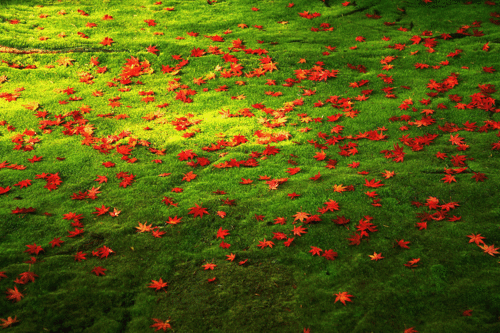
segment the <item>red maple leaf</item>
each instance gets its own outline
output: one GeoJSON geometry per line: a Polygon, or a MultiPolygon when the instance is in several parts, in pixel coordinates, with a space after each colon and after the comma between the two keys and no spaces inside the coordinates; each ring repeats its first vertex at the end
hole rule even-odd
{"type": "Polygon", "coordinates": [[[472,309],[468,309],[468,310],[463,311],[462,315],[465,316],[472,316],[472,311],[473,311],[472,309]]]}
{"type": "Polygon", "coordinates": [[[171,205],[177,207],[178,205],[178,204],[173,202],[173,198],[169,197],[164,197],[161,201],[165,203],[165,205],[170,206],[171,205]]]}
{"type": "Polygon", "coordinates": [[[275,223],[273,224],[279,224],[283,225],[286,224],[286,218],[282,217],[276,217],[278,218],[274,219],[275,223]]]}
{"type": "Polygon", "coordinates": [[[404,333],[415,333],[419,332],[415,330],[414,327],[411,327],[406,329],[405,328],[404,333]]]}
{"type": "Polygon", "coordinates": [[[356,233],[352,235],[351,238],[348,238],[346,239],[350,241],[350,244],[348,245],[356,245],[356,246],[360,244],[361,238],[362,236],[360,234],[356,233]]]}
{"type": "Polygon", "coordinates": [[[188,150],[182,151],[178,154],[179,160],[180,161],[188,160],[189,159],[194,159],[192,158],[199,156],[190,149],[188,150]]]}
{"type": "Polygon", "coordinates": [[[259,241],[259,243],[260,244],[256,245],[262,249],[266,247],[268,247],[272,248],[274,244],[275,245],[272,241],[267,241],[264,237],[264,240],[263,241],[259,241]]]}
{"type": "Polygon", "coordinates": [[[219,244],[219,248],[220,247],[224,249],[228,249],[231,245],[232,244],[226,243],[223,241],[219,244]]]}
{"type": "Polygon", "coordinates": [[[213,270],[217,265],[212,263],[208,263],[204,265],[201,266],[204,267],[204,270],[213,270]]]}
{"type": "Polygon", "coordinates": [[[405,243],[404,239],[402,239],[398,241],[398,245],[402,248],[410,249],[409,248],[407,245],[411,242],[410,241],[406,241],[405,243]]]}
{"type": "Polygon", "coordinates": [[[438,152],[437,154],[436,152],[436,157],[444,160],[444,159],[448,157],[446,153],[444,153],[438,152]]]}
{"type": "Polygon", "coordinates": [[[416,225],[416,227],[420,228],[418,229],[420,230],[427,229],[427,222],[417,222],[416,225]]]}
{"type": "Polygon", "coordinates": [[[414,268],[418,266],[416,265],[420,260],[420,258],[417,258],[413,259],[409,261],[405,264],[403,264],[407,267],[412,268],[414,268]]]}
{"type": "Polygon", "coordinates": [[[70,212],[66,214],[63,214],[63,219],[68,220],[73,220],[75,222],[80,222],[81,219],[83,219],[83,215],[82,214],[78,214],[78,215],[72,212],[70,212]]]}
{"type": "Polygon", "coordinates": [[[100,248],[99,247],[95,253],[93,251],[93,256],[94,254],[100,257],[101,259],[106,258],[110,255],[108,254],[114,253],[114,251],[105,245],[100,248]]]}
{"type": "Polygon", "coordinates": [[[287,235],[285,233],[281,232],[273,232],[274,236],[273,235],[273,239],[282,240],[287,239],[287,235]]]}
{"type": "Polygon", "coordinates": [[[350,219],[348,219],[343,216],[337,216],[337,218],[331,220],[336,224],[339,225],[343,225],[349,223],[350,221],[350,219]]]}
{"type": "Polygon", "coordinates": [[[86,260],[86,253],[83,253],[82,251],[78,251],[76,255],[74,255],[74,260],[77,261],[86,260]]]}
{"type": "Polygon", "coordinates": [[[200,218],[205,214],[209,214],[206,208],[202,207],[195,203],[195,205],[196,206],[188,208],[191,210],[187,213],[195,215],[193,216],[195,219],[198,215],[200,218]]]}
{"type": "Polygon", "coordinates": [[[157,55],[159,55],[156,53],[160,51],[155,47],[157,46],[153,46],[149,45],[151,46],[147,47],[147,52],[157,55]]]}
{"type": "Polygon", "coordinates": [[[22,208],[16,207],[16,209],[12,210],[12,214],[21,214],[32,213],[36,211],[36,209],[32,207],[26,208],[22,208]]]}
{"type": "Polygon", "coordinates": [[[321,176],[320,172],[318,172],[318,174],[308,179],[315,181],[318,180],[321,176]]]}
{"type": "Polygon", "coordinates": [[[15,186],[19,186],[19,188],[27,187],[31,185],[31,181],[30,179],[26,179],[26,180],[21,181],[13,185],[15,186]]]}
{"type": "MultiPolygon", "coordinates": [[[[471,178],[476,180],[476,182],[485,182],[483,181],[489,178],[483,173],[477,172],[473,172],[474,174],[471,178]]],[[[0,189],[0,195],[1,193],[1,187],[0,189]]]]}
{"type": "Polygon", "coordinates": [[[151,232],[153,236],[153,237],[158,238],[163,238],[161,237],[167,233],[165,231],[161,231],[160,232],[159,227],[155,227],[153,231],[151,232]]]}
{"type": "Polygon", "coordinates": [[[447,212],[451,210],[451,209],[455,209],[456,207],[460,206],[459,203],[455,202],[448,202],[450,203],[442,204],[440,207],[442,211],[446,211],[447,212]]]}
{"type": "Polygon", "coordinates": [[[264,221],[264,217],[266,216],[262,215],[259,215],[255,214],[255,219],[258,221],[264,221]]]}
{"type": "Polygon", "coordinates": [[[482,67],[484,72],[491,73],[495,72],[496,71],[493,66],[489,67],[482,67]]]}
{"type": "Polygon", "coordinates": [[[290,231],[292,231],[294,235],[301,237],[303,233],[304,234],[307,233],[307,228],[306,228],[302,226],[294,226],[293,230],[290,231]]]}
{"type": "Polygon", "coordinates": [[[291,175],[294,175],[298,173],[301,169],[302,168],[297,167],[295,168],[289,168],[287,169],[289,170],[285,171],[291,175]]]}
{"type": "Polygon", "coordinates": [[[103,215],[107,213],[109,211],[110,207],[106,207],[103,205],[99,208],[100,207],[95,207],[96,211],[91,214],[97,214],[97,216],[103,215]]]}
{"type": "Polygon", "coordinates": [[[35,154],[31,159],[29,157],[28,160],[29,161],[32,163],[34,163],[42,160],[44,158],[41,156],[37,157],[35,154]]]}
{"type": "Polygon", "coordinates": [[[75,237],[84,233],[84,229],[80,229],[76,228],[75,229],[74,231],[67,231],[69,232],[69,236],[66,236],[71,238],[74,237],[75,237]]]}
{"type": "Polygon", "coordinates": [[[155,291],[160,291],[158,290],[163,289],[168,286],[168,283],[163,281],[161,277],[158,281],[154,280],[151,280],[151,282],[149,286],[148,284],[148,288],[151,288],[157,290],[155,291]]]}
{"type": "Polygon", "coordinates": [[[20,274],[19,278],[15,279],[14,282],[20,284],[25,284],[29,282],[35,282],[35,278],[39,276],[30,271],[26,272],[24,272],[20,274]]]}
{"type": "Polygon", "coordinates": [[[178,218],[176,214],[176,216],[174,218],[170,217],[167,219],[169,220],[165,222],[165,223],[173,225],[180,223],[182,219],[182,217],[178,218]]]}
{"type": "Polygon", "coordinates": [[[55,246],[56,246],[60,247],[60,243],[61,244],[65,242],[61,240],[59,236],[58,238],[54,238],[53,240],[48,243],[51,244],[52,248],[55,246]]]}
{"type": "Polygon", "coordinates": [[[454,176],[449,174],[447,174],[440,180],[443,180],[444,183],[447,183],[456,182],[456,180],[454,176]]]}
{"type": "Polygon", "coordinates": [[[229,234],[228,230],[223,230],[222,227],[220,227],[217,233],[216,237],[219,238],[225,239],[225,236],[229,235],[229,234]]]}
{"type": "Polygon", "coordinates": [[[249,179],[246,179],[242,178],[242,182],[241,180],[240,184],[244,185],[253,183],[253,180],[249,179]]]}
{"type": "Polygon", "coordinates": [[[194,48],[196,49],[191,50],[191,56],[194,57],[200,57],[207,53],[202,49],[198,48],[194,48]]]}
{"type": "Polygon", "coordinates": [[[265,150],[262,153],[262,155],[274,155],[280,152],[281,151],[274,146],[267,145],[265,150]]]}
{"type": "Polygon", "coordinates": [[[321,255],[324,257],[328,260],[335,260],[338,255],[338,253],[333,251],[332,249],[328,249],[330,250],[325,250],[323,254],[321,255]]]}
{"type": "Polygon", "coordinates": [[[311,245],[311,250],[308,252],[311,253],[313,256],[316,255],[320,256],[320,254],[323,250],[318,247],[312,246],[311,245]]]}
{"type": "Polygon", "coordinates": [[[475,242],[476,245],[481,246],[480,243],[485,244],[483,240],[486,238],[480,235],[482,234],[476,234],[478,235],[471,234],[466,236],[470,238],[469,244],[470,243],[475,242]]]}
{"type": "Polygon", "coordinates": [[[189,173],[184,174],[184,178],[183,176],[182,180],[185,181],[189,182],[197,177],[198,176],[191,171],[187,172],[189,173]]]}
{"type": "Polygon", "coordinates": [[[367,187],[379,188],[378,187],[384,186],[384,184],[380,184],[380,181],[375,181],[375,179],[373,179],[369,181],[366,178],[365,180],[365,184],[363,184],[367,187]]]}
{"type": "Polygon", "coordinates": [[[324,208],[328,211],[335,211],[339,210],[339,206],[337,202],[331,199],[329,199],[329,201],[322,203],[328,207],[326,207],[324,208]]]}
{"type": "Polygon", "coordinates": [[[27,245],[25,246],[29,248],[23,252],[26,252],[30,254],[33,254],[38,255],[40,251],[44,251],[44,249],[40,246],[35,243],[31,245],[27,245]]]}
{"type": "Polygon", "coordinates": [[[18,291],[17,286],[14,286],[14,289],[12,289],[8,288],[6,292],[8,301],[9,300],[11,300],[14,302],[19,302],[24,295],[18,291]]]}
{"type": "Polygon", "coordinates": [[[96,266],[98,267],[94,267],[91,271],[91,273],[95,273],[97,275],[95,276],[103,275],[103,276],[107,274],[103,273],[108,270],[100,266],[96,266]]]}
{"type": "Polygon", "coordinates": [[[0,195],[3,194],[4,194],[10,191],[12,189],[8,186],[4,188],[2,187],[0,187],[0,195]]]}
{"type": "Polygon", "coordinates": [[[323,161],[326,157],[326,155],[323,150],[320,152],[316,152],[315,156],[312,157],[314,158],[318,161],[323,161]]]}

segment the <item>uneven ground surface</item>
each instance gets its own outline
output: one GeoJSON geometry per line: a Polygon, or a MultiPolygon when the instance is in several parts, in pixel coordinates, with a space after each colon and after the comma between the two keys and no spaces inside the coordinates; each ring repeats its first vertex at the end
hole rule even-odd
{"type": "Polygon", "coordinates": [[[500,60],[500,7],[494,1],[352,1],[190,1],[0,1],[0,291],[0,325],[12,332],[142,332],[158,330],[192,332],[500,332],[499,253],[500,121],[498,99],[500,60]]]}

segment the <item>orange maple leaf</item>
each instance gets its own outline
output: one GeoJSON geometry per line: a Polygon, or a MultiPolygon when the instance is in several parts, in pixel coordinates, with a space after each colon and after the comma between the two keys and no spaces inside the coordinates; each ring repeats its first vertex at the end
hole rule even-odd
{"type": "Polygon", "coordinates": [[[382,176],[386,179],[387,179],[391,178],[395,176],[395,172],[393,171],[384,170],[386,171],[383,174],[382,172],[382,176]]]}
{"type": "Polygon", "coordinates": [[[350,298],[355,296],[348,294],[348,292],[340,292],[337,294],[335,294],[336,298],[334,303],[338,302],[336,301],[340,301],[345,305],[346,305],[345,301],[352,302],[350,298]]]}
{"type": "Polygon", "coordinates": [[[65,66],[65,67],[74,65],[72,64],[74,63],[71,62],[76,60],[68,57],[62,57],[58,59],[57,62],[60,66],[65,66]]]}
{"type": "Polygon", "coordinates": [[[138,222],[138,225],[140,225],[134,228],[138,230],[136,231],[142,233],[145,232],[150,232],[152,229],[152,224],[148,225],[147,226],[147,221],[143,224],[140,222],[138,222]]]}
{"type": "Polygon", "coordinates": [[[187,172],[189,173],[184,174],[184,178],[183,176],[182,180],[189,182],[197,177],[198,176],[191,171],[187,172]]]}
{"type": "Polygon", "coordinates": [[[303,212],[297,212],[294,216],[293,214],[294,220],[295,221],[300,220],[298,221],[302,222],[308,218],[310,214],[303,212]]]}
{"type": "Polygon", "coordinates": [[[161,319],[152,318],[152,319],[156,323],[150,326],[151,327],[155,328],[155,331],[159,331],[161,328],[164,332],[165,331],[172,328],[170,324],[169,323],[170,319],[169,319],[165,321],[159,320],[161,319]]]}
{"type": "Polygon", "coordinates": [[[2,324],[0,324],[0,325],[2,328],[6,328],[14,324],[14,323],[18,323],[17,316],[13,317],[15,318],[9,317],[6,319],[0,318],[1,321],[2,319],[2,324]]]}
{"type": "Polygon", "coordinates": [[[307,228],[305,228],[301,226],[295,226],[292,231],[293,231],[293,234],[298,236],[302,236],[303,233],[307,233],[307,228]]]}
{"type": "Polygon", "coordinates": [[[378,261],[379,260],[383,259],[385,258],[381,256],[381,253],[378,253],[378,255],[375,251],[373,255],[369,255],[369,256],[371,259],[372,260],[378,261]]]}
{"type": "Polygon", "coordinates": [[[338,193],[342,193],[342,192],[346,191],[346,187],[342,184],[338,185],[334,184],[336,185],[333,185],[333,191],[338,193]]]}
{"type": "Polygon", "coordinates": [[[495,256],[495,254],[499,254],[499,252],[497,250],[500,248],[494,248],[494,244],[489,246],[488,247],[485,243],[484,245],[479,247],[484,250],[484,252],[492,256],[495,256]]]}
{"type": "Polygon", "coordinates": [[[204,267],[204,270],[209,270],[207,269],[213,270],[217,265],[212,263],[208,263],[204,265],[201,266],[204,267]]]}
{"type": "Polygon", "coordinates": [[[471,234],[466,236],[470,238],[469,244],[470,243],[475,242],[476,245],[481,246],[480,243],[485,244],[483,240],[486,238],[480,235],[482,234],[476,234],[478,235],[471,234]]]}
{"type": "Polygon", "coordinates": [[[413,268],[418,266],[416,265],[420,260],[420,258],[417,258],[413,259],[409,261],[405,264],[404,264],[406,267],[413,268]]]}
{"type": "Polygon", "coordinates": [[[106,37],[99,43],[105,46],[108,45],[112,45],[110,44],[115,43],[112,38],[106,37]]]}
{"type": "Polygon", "coordinates": [[[159,289],[164,289],[168,284],[167,282],[163,282],[162,278],[161,278],[157,281],[155,280],[151,280],[151,282],[149,286],[148,284],[148,288],[152,288],[156,290],[157,291],[161,290],[159,289]]]}

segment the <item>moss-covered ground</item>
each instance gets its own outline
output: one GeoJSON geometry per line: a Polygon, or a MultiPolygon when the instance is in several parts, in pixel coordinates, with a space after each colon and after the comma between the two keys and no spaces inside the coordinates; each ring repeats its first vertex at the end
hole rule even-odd
{"type": "Polygon", "coordinates": [[[144,332],[162,329],[178,332],[500,332],[499,258],[500,121],[497,89],[500,85],[500,7],[494,1],[396,0],[319,1],[176,0],[108,0],[0,1],[0,307],[1,324],[9,332],[144,332]],[[151,288],[159,279],[168,285],[151,288]]]}

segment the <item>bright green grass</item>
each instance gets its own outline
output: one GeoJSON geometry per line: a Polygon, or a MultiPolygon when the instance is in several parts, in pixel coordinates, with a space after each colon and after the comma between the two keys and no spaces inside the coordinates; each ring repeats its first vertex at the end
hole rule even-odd
{"type": "MultiPolygon", "coordinates": [[[[15,69],[0,63],[0,75],[8,78],[0,87],[0,95],[25,87],[17,101],[0,100],[0,118],[16,129],[0,126],[0,161],[27,166],[25,170],[0,169],[0,186],[13,188],[0,196],[0,268],[8,277],[0,280],[2,295],[21,272],[31,271],[39,276],[34,283],[16,284],[25,298],[16,303],[0,299],[0,318],[15,317],[20,321],[9,332],[152,332],[153,318],[168,320],[176,332],[300,332],[309,327],[311,332],[402,332],[411,326],[420,332],[500,332],[499,264],[465,236],[481,233],[487,245],[500,244],[498,196],[500,162],[492,144],[498,141],[498,130],[456,132],[470,148],[459,152],[437,125],[475,123],[480,128],[487,121],[500,121],[498,114],[478,109],[456,109],[447,95],[457,94],[466,105],[482,84],[500,85],[498,74],[483,72],[483,67],[499,68],[500,29],[489,20],[500,7],[475,0],[469,4],[444,2],[356,0],[356,5],[344,6],[338,1],[297,1],[291,9],[286,1],[219,0],[211,6],[204,1],[111,1],[0,1],[0,46],[63,51],[57,54],[0,54],[2,61],[24,65],[36,65],[38,69],[15,69]],[[87,105],[93,110],[83,116],[94,129],[93,137],[102,138],[128,131],[131,137],[148,141],[153,148],[166,151],[158,156],[139,144],[131,152],[137,163],[126,163],[114,149],[107,155],[81,143],[81,135],[64,135],[64,126],[50,126],[52,133],[42,133],[36,113],[21,106],[36,100],[51,120],[87,105]],[[221,78],[216,66],[229,67],[218,54],[190,57],[192,49],[217,46],[226,53],[238,38],[250,49],[264,48],[279,69],[259,77],[221,78]],[[218,169],[214,165],[232,160],[247,160],[252,152],[262,152],[267,146],[257,143],[256,131],[291,133],[290,140],[270,144],[281,151],[265,159],[256,158],[260,166],[218,169]],[[327,148],[325,162],[313,158],[320,150],[307,141],[326,144],[317,134],[329,134],[336,124],[344,126],[342,137],[385,127],[386,141],[346,140],[327,148]],[[430,197],[460,204],[446,216],[461,216],[461,221],[430,221],[426,230],[417,229],[418,215],[430,210],[412,205],[413,200],[424,203],[430,197]],[[131,79],[144,84],[109,87],[130,57],[149,61],[154,72],[131,79]],[[250,106],[259,103],[276,110],[301,97],[305,103],[287,114],[285,126],[270,130],[259,123],[259,117],[274,118],[250,106]],[[340,71],[326,82],[304,80],[290,88],[281,85],[299,69],[311,69],[319,61],[324,69],[340,71]],[[358,113],[354,118],[343,117],[334,124],[326,118],[343,110],[313,104],[331,97],[351,98],[358,113]],[[453,168],[450,158],[458,154],[473,158],[465,162],[468,168],[452,184],[443,183],[444,168],[453,168]],[[358,246],[348,245],[357,223],[367,215],[378,228],[358,246]],[[30,153],[14,149],[13,137],[27,129],[35,130],[40,141],[30,153]],[[300,238],[291,233],[296,212],[320,215],[322,222],[306,225],[309,231],[300,238]],[[457,72],[459,85],[435,98],[427,97],[429,80],[440,82],[457,72]],[[192,103],[181,103],[166,87],[175,78],[197,92],[192,103]],[[201,149],[219,141],[219,132],[229,141],[236,135],[246,136],[248,143],[210,153],[201,149]],[[413,121],[423,118],[422,109],[435,109],[433,126],[410,126],[402,121],[389,122],[390,117],[409,115],[413,121]],[[400,143],[404,134],[413,138],[436,133],[438,138],[418,152],[400,143]],[[71,212],[83,215],[84,236],[66,238],[73,228],[62,216],[71,212]],[[177,154],[188,149],[210,160],[210,166],[191,168],[177,154]],[[95,200],[71,200],[72,195],[98,186],[97,175],[108,176],[95,200]],[[422,43],[413,46],[410,38],[427,30],[438,43],[431,54],[422,43]],[[35,175],[58,173],[63,183],[50,193],[35,175]],[[201,122],[184,131],[176,131],[170,122],[190,114],[201,122]],[[177,76],[162,73],[162,65],[175,66],[174,54],[190,61],[177,76]],[[393,149],[396,143],[404,147],[405,160],[400,164],[385,158],[381,151],[393,149]],[[338,251],[338,258],[332,262],[309,253],[311,246],[338,251]],[[138,222],[152,224],[166,233],[161,239],[137,231],[138,222]],[[24,263],[31,256],[23,251],[33,242],[44,248],[33,265],[24,263]],[[247,107],[256,117],[223,118],[219,111],[229,109],[232,114],[247,107]],[[134,183],[123,189],[116,175],[120,170],[135,175],[134,183]],[[341,157],[338,146],[357,142],[357,155],[341,157]],[[289,179],[273,191],[258,176],[289,179]],[[105,244],[115,252],[104,260],[92,256],[92,252],[105,244]],[[330,199],[337,201],[341,210],[321,215],[318,211],[330,199]],[[101,206],[122,210],[118,217],[92,214],[101,206]],[[146,288],[150,282],[161,279],[168,282],[167,293],[146,288]],[[464,36],[455,32],[465,25],[483,32],[484,36],[464,36]],[[72,87],[82,100],[59,104],[71,96],[56,91],[72,87]],[[353,296],[351,304],[334,303],[335,294],[346,291],[353,296]],[[216,235],[220,226],[231,233],[223,240],[232,247],[223,250],[216,235]],[[295,238],[290,248],[272,236],[277,231],[295,238]],[[210,214],[195,218],[187,212],[198,203],[210,214]],[[217,78],[199,86],[192,80],[217,72],[217,78]],[[99,75],[90,62],[93,56],[109,70],[99,75]],[[155,102],[143,103],[139,91],[154,91],[155,102]],[[78,82],[81,71],[95,76],[92,85],[78,82]],[[373,207],[366,191],[376,191],[382,207],[373,207]],[[333,185],[354,185],[353,192],[334,193],[333,185]],[[349,230],[332,222],[339,215],[350,219],[349,230]],[[11,214],[18,207],[36,207],[35,214],[11,214]],[[386,185],[377,189],[365,187],[365,180],[379,180],[386,185]],[[416,62],[434,66],[448,59],[450,65],[418,70],[416,62]],[[387,72],[380,61],[387,56],[397,57],[387,72]],[[335,30],[312,32],[311,27],[320,28],[321,23],[329,23],[335,30]],[[141,118],[160,110],[164,115],[152,122],[141,118]],[[65,55],[73,60],[73,66],[60,66],[57,61],[65,55]],[[366,101],[355,100],[366,88],[374,91],[366,101]],[[96,265],[108,269],[100,278],[90,272],[96,265]],[[98,117],[108,113],[129,115],[121,120],[98,117]],[[273,249],[256,247],[264,239],[274,241],[273,249]],[[396,98],[386,98],[382,88],[392,86],[396,98]],[[174,226],[164,223],[173,216],[182,217],[182,222],[174,226]],[[487,181],[475,182],[472,171],[487,175],[487,181]],[[77,251],[88,253],[86,261],[74,262],[77,251]],[[308,20],[297,13],[321,13],[321,17],[308,20]],[[350,70],[347,65],[365,65],[367,73],[350,70]],[[30,178],[32,185],[21,189],[13,184],[30,178]],[[59,248],[49,246],[55,236],[65,241],[59,248]],[[401,102],[410,99],[414,102],[407,111],[399,108],[401,102]],[[410,269],[403,264],[420,257],[418,267],[410,269]],[[120,96],[121,107],[109,107],[110,99],[120,96]],[[371,262],[369,255],[382,252],[384,260],[371,262]],[[198,176],[190,182],[181,180],[190,170],[198,176]],[[393,83],[385,84],[378,74],[392,75],[393,83]],[[385,180],[381,174],[386,170],[395,171],[395,177],[385,180]],[[349,83],[370,80],[366,86],[351,88],[349,83]],[[410,242],[408,250],[396,245],[400,238],[410,242]],[[107,36],[116,42],[109,47],[99,44],[107,36]],[[335,169],[324,168],[330,158],[338,161],[335,169]],[[323,120],[304,123],[299,114],[323,120]],[[226,42],[214,42],[204,36],[222,36],[226,42]],[[171,197],[177,206],[165,206],[163,197],[171,197]],[[302,171],[291,176],[285,171],[298,166],[302,171]],[[277,217],[286,217],[286,225],[273,224],[277,217]],[[202,265],[212,262],[218,266],[206,272],[202,265]],[[157,46],[158,56],[147,52],[148,46],[157,46]],[[41,162],[29,163],[32,156],[44,156],[41,162]],[[230,252],[237,256],[233,263],[224,259],[230,252]],[[457,49],[464,51],[458,57],[446,57],[457,49]],[[280,97],[267,96],[265,91],[282,92],[280,97]],[[102,162],[116,162],[115,168],[104,168],[102,162]],[[449,156],[444,161],[435,157],[438,151],[449,156]],[[405,43],[403,51],[386,47],[405,43]],[[305,89],[317,91],[314,96],[303,96],[305,89]],[[251,185],[240,185],[242,178],[254,180],[251,185]],[[225,199],[235,200],[235,206],[223,205],[225,199]],[[442,33],[450,33],[454,39],[440,39],[442,33]],[[149,27],[144,20],[154,20],[158,25],[149,27]],[[196,133],[191,139],[182,137],[185,132],[196,133]],[[347,166],[353,162],[361,163],[356,170],[347,166]],[[95,90],[104,92],[103,97],[93,97],[95,90]],[[369,19],[365,14],[380,15],[380,19],[369,19]],[[275,86],[264,85],[269,79],[277,81],[275,86]],[[225,218],[218,217],[218,210],[228,213],[225,218]],[[226,84],[228,92],[215,91],[226,84]],[[326,56],[327,46],[337,47],[326,56]],[[428,107],[418,102],[430,98],[428,107]],[[321,179],[309,180],[320,171],[321,179]],[[176,187],[184,189],[182,193],[171,192],[176,187]],[[473,316],[461,315],[470,308],[473,316]],[[289,193],[301,195],[291,201],[289,193]],[[490,51],[481,49],[489,41],[490,51]],[[230,99],[243,94],[244,100],[230,99]],[[354,40],[363,35],[365,43],[354,40]],[[115,19],[101,20],[107,14],[115,19]],[[449,109],[438,109],[439,102],[449,109]]],[[[247,73],[259,66],[261,56],[232,52],[247,73]]],[[[127,146],[128,137],[117,142],[127,146]]]]}

